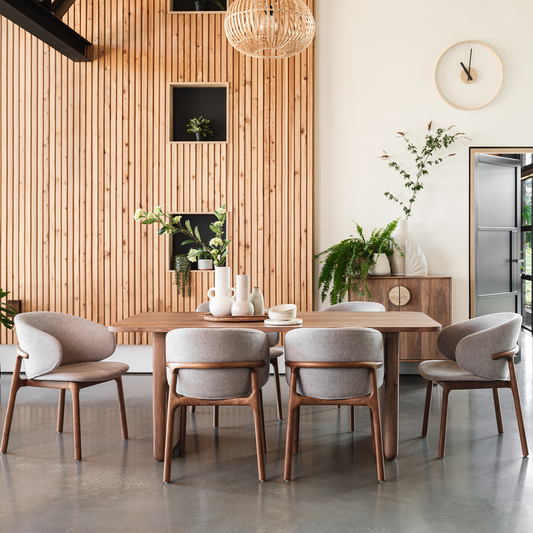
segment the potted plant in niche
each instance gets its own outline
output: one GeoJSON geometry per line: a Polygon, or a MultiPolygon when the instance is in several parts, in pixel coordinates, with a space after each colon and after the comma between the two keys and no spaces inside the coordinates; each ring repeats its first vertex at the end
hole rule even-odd
{"type": "Polygon", "coordinates": [[[205,11],[206,9],[206,5],[209,1],[209,3],[213,3],[217,5],[221,11],[225,11],[224,7],[219,0],[194,0],[195,2],[195,7],[196,11],[205,11]]]}
{"type": "Polygon", "coordinates": [[[393,233],[397,227],[399,219],[396,219],[381,229],[374,229],[369,239],[365,239],[362,227],[356,223],[357,235],[350,237],[314,256],[314,259],[326,256],[321,262],[323,265],[319,277],[318,286],[321,291],[321,299],[324,303],[329,291],[331,305],[342,302],[350,289],[354,291],[356,295],[372,297],[366,283],[366,279],[371,270],[377,263],[381,254],[386,257],[391,255],[394,249],[399,249],[393,237],[393,233]]]}
{"type": "Polygon", "coordinates": [[[208,250],[202,248],[197,255],[198,263],[198,270],[212,270],[213,266],[213,262],[212,257],[208,250]]]}
{"type": "Polygon", "coordinates": [[[213,136],[213,132],[210,126],[211,121],[201,116],[197,118],[191,118],[187,125],[187,132],[192,133],[196,135],[196,139],[199,143],[209,136],[213,136]]]}

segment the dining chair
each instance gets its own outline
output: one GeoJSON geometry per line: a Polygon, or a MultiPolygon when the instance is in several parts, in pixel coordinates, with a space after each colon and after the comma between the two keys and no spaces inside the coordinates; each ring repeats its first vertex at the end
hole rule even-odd
{"type": "Polygon", "coordinates": [[[102,361],[114,353],[116,346],[115,336],[104,326],[79,317],[53,312],[31,312],[18,314],[14,320],[19,343],[6,416],[0,453],[5,454],[7,450],[17,391],[24,387],[59,388],[59,400],[57,432],[62,433],[63,427],[65,400],[65,391],[69,389],[72,395],[75,460],[79,462],[82,458],[81,442],[79,392],[83,388],[113,380],[116,382],[119,402],[123,439],[128,440],[128,432],[122,382],[122,375],[129,369],[128,365],[120,362],[110,362],[102,361]],[[21,367],[23,359],[26,378],[20,378],[21,367]]]}
{"type": "MultiPolygon", "coordinates": [[[[319,310],[325,312],[383,312],[386,310],[383,304],[376,302],[354,301],[343,302],[329,306],[319,310]]],[[[353,433],[355,430],[355,406],[350,406],[350,428],[353,433]]],[[[340,410],[340,405],[337,406],[340,410]]]]}
{"type": "MultiPolygon", "coordinates": [[[[254,415],[255,435],[259,480],[266,480],[264,458],[265,448],[265,439],[262,392],[261,388],[268,382],[269,342],[265,333],[251,329],[223,328],[205,329],[186,328],[173,330],[166,335],[166,357],[169,380],[169,390],[164,461],[164,483],[170,483],[172,452],[172,441],[175,410],[180,406],[193,406],[247,405],[251,407],[254,415]]],[[[180,455],[185,455],[185,444],[187,416],[181,416],[179,450],[180,455]]]]}
{"type": "Polygon", "coordinates": [[[286,377],[289,384],[289,409],[285,456],[284,479],[288,483],[291,479],[292,455],[298,453],[299,443],[300,405],[333,405],[366,406],[370,408],[373,451],[376,456],[378,481],[385,482],[385,476],[378,391],[383,382],[383,366],[384,346],[383,337],[378,331],[368,328],[351,327],[349,328],[324,328],[292,330],[285,335],[285,363],[287,368],[286,377]]]}
{"type": "Polygon", "coordinates": [[[448,404],[448,397],[451,390],[478,389],[492,389],[497,424],[498,434],[503,435],[503,426],[498,392],[498,388],[510,388],[513,396],[523,455],[528,456],[528,450],[513,357],[519,350],[517,344],[521,329],[522,317],[514,313],[496,313],[475,318],[446,327],[438,334],[437,347],[439,352],[446,360],[423,361],[419,366],[419,372],[427,381],[426,396],[423,421],[422,436],[427,437],[433,385],[434,381],[443,387],[438,457],[443,459],[445,451],[448,404]]]}
{"type": "MultiPolygon", "coordinates": [[[[270,355],[270,363],[273,368],[276,390],[276,403],[278,420],[283,420],[282,401],[278,358],[283,355],[284,351],[282,346],[278,346],[280,337],[279,333],[275,332],[268,332],[265,334],[269,337],[270,355]]],[[[213,407],[213,427],[218,428],[219,416],[218,406],[213,407]]],[[[209,302],[203,302],[197,307],[196,312],[209,312],[209,302]]],[[[195,412],[195,406],[191,406],[190,410],[191,414],[195,412]]]]}

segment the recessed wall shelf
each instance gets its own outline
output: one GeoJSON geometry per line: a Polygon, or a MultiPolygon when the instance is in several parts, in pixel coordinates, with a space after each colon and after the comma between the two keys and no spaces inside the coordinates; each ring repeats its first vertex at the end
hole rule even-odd
{"type": "Polygon", "coordinates": [[[228,139],[228,83],[170,83],[169,88],[169,142],[194,143],[225,143],[228,139]],[[214,136],[209,136],[202,141],[196,141],[194,134],[187,132],[187,124],[191,118],[197,118],[201,116],[211,121],[210,125],[214,136]]]}
{"type": "MultiPolygon", "coordinates": [[[[215,236],[209,227],[213,223],[219,219],[212,213],[201,213],[197,212],[191,213],[171,213],[172,217],[179,215],[183,216],[182,221],[189,220],[193,229],[197,227],[204,243],[208,244],[211,239],[215,236]]],[[[178,233],[168,236],[167,272],[174,272],[173,257],[179,254],[187,254],[190,248],[198,248],[193,244],[182,245],[183,241],[187,240],[187,236],[182,233],[178,233]]],[[[198,271],[198,263],[196,262],[191,264],[191,272],[211,272],[209,271],[198,271]]],[[[223,235],[227,235],[227,218],[223,228],[223,235]]]]}
{"type": "Polygon", "coordinates": [[[190,13],[188,14],[201,14],[224,13],[227,8],[227,0],[220,0],[220,3],[225,7],[224,12],[219,8],[216,3],[207,0],[206,5],[206,11],[196,11],[195,4],[195,0],[169,0],[168,9],[169,14],[177,13],[182,14],[190,13]]]}

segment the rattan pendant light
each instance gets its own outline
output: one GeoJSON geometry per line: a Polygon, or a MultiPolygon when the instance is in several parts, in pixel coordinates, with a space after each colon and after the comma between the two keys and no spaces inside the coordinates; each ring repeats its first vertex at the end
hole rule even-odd
{"type": "Polygon", "coordinates": [[[240,52],[250,56],[261,58],[285,58],[298,54],[307,48],[313,39],[315,31],[315,23],[312,13],[302,0],[236,0],[228,7],[225,23],[225,29],[227,38],[231,45],[240,52]]]}

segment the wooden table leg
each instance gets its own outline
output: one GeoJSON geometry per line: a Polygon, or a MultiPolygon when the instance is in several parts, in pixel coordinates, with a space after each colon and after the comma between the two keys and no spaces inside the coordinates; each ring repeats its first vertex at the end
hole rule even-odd
{"type": "Polygon", "coordinates": [[[397,456],[398,450],[398,430],[399,416],[398,412],[399,398],[399,354],[400,344],[398,332],[383,333],[385,342],[384,387],[384,401],[382,407],[382,422],[384,454],[387,459],[393,459],[397,456]]]}
{"type": "Polygon", "coordinates": [[[166,422],[166,409],[167,391],[166,368],[165,343],[166,333],[153,333],[153,444],[154,458],[158,461],[163,461],[164,457],[166,422]]]}

